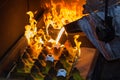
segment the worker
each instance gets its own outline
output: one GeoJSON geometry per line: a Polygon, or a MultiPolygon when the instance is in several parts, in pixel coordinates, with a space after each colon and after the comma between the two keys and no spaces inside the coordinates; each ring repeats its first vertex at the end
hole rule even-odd
{"type": "Polygon", "coordinates": [[[67,33],[81,32],[79,31],[81,31],[85,33],[88,38],[93,44],[107,60],[112,60],[119,59],[120,57],[120,5],[119,3],[114,5],[113,5],[108,8],[108,16],[111,16],[107,18],[109,19],[107,23],[108,27],[106,29],[104,25],[105,18],[104,20],[105,15],[104,11],[92,12],[88,14],[90,15],[85,16],[80,19],[69,24],[65,25],[65,29],[67,33]],[[111,24],[112,26],[110,29],[111,24]]]}

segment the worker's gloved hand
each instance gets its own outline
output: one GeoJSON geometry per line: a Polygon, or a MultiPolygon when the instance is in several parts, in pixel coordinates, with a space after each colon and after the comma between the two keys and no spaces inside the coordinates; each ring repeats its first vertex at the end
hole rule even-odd
{"type": "Polygon", "coordinates": [[[96,33],[98,37],[99,40],[101,41],[108,42],[114,39],[115,35],[115,30],[113,26],[112,25],[112,17],[108,16],[107,20],[103,26],[105,27],[103,27],[97,26],[96,29],[96,33]]]}
{"type": "Polygon", "coordinates": [[[114,31],[113,31],[108,28],[107,30],[106,28],[104,29],[100,27],[97,27],[96,30],[97,35],[99,40],[101,41],[108,42],[114,39],[114,31]]]}

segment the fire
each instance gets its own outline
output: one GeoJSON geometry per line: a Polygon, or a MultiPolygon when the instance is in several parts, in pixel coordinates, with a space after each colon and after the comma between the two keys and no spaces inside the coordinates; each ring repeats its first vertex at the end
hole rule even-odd
{"type": "MultiPolygon", "coordinates": [[[[61,28],[65,25],[69,23],[78,19],[79,19],[84,16],[82,13],[83,7],[81,7],[85,4],[85,0],[69,0],[71,1],[65,0],[60,0],[56,2],[56,0],[51,0],[51,2],[47,3],[46,1],[45,5],[48,9],[47,10],[45,14],[44,12],[43,18],[44,24],[45,22],[44,28],[45,26],[45,30],[39,29],[38,29],[36,25],[37,25],[37,21],[34,18],[34,14],[30,11],[26,13],[30,16],[29,21],[30,24],[25,26],[26,31],[25,32],[25,37],[26,37],[28,41],[28,45],[30,45],[35,53],[39,53],[41,51],[42,47],[42,45],[43,45],[47,42],[49,42],[57,44],[59,43],[59,40],[64,31],[64,28],[61,28]],[[49,34],[49,27],[53,27],[55,29],[59,29],[59,30],[61,29],[60,33],[58,35],[56,40],[52,39],[51,38],[52,35],[49,34]]],[[[75,42],[76,44],[79,43],[79,44],[80,45],[76,45],[77,48],[77,49],[81,49],[79,48],[81,43],[80,43],[76,40],[76,39],[75,37],[75,42]]]]}
{"type": "Polygon", "coordinates": [[[29,21],[30,24],[25,26],[26,32],[25,30],[25,35],[27,39],[29,44],[31,43],[30,39],[34,37],[36,35],[37,31],[37,27],[36,26],[37,22],[34,18],[34,14],[30,11],[26,13],[30,16],[29,21]]]}
{"type": "Polygon", "coordinates": [[[65,30],[64,27],[60,30],[60,31],[58,35],[56,41],[56,43],[57,45],[62,35],[65,30]]]}
{"type": "Polygon", "coordinates": [[[49,25],[53,25],[51,26],[55,28],[53,29],[61,29],[63,26],[64,25],[71,22],[81,18],[81,17],[85,15],[82,14],[83,7],[82,7],[85,3],[85,1],[83,0],[73,0],[69,1],[63,0],[56,2],[54,1],[56,0],[51,0],[51,3],[46,4],[46,5],[49,9],[47,14],[44,14],[44,20],[45,24],[47,27],[48,29],[49,25]]]}
{"type": "Polygon", "coordinates": [[[74,37],[74,41],[76,46],[76,50],[77,49],[79,54],[78,55],[79,57],[81,52],[80,48],[81,42],[80,43],[77,39],[79,38],[79,35],[75,35],[74,37]]]}

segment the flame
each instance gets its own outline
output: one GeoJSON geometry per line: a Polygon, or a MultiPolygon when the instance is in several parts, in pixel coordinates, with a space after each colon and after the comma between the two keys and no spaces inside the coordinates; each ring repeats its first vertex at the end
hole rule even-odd
{"type": "Polygon", "coordinates": [[[80,56],[81,52],[80,48],[81,42],[76,39],[78,39],[80,35],[75,35],[74,37],[74,41],[79,54],[77,55],[80,56]]]}
{"type": "MultiPolygon", "coordinates": [[[[85,15],[83,14],[82,13],[83,7],[81,7],[85,4],[85,0],[69,0],[71,1],[65,0],[61,0],[55,1],[57,0],[52,0],[48,3],[46,2],[45,4],[48,9],[46,11],[43,16],[43,18],[45,30],[42,29],[38,29],[37,26],[37,22],[34,18],[34,13],[30,11],[26,13],[30,16],[29,21],[29,25],[26,25],[25,28],[26,32],[25,30],[25,37],[26,37],[28,41],[28,46],[29,44],[31,48],[32,46],[32,48],[34,52],[34,53],[39,53],[41,51],[42,47],[42,45],[46,43],[47,42],[49,42],[57,44],[59,43],[60,38],[64,31],[64,28],[61,28],[65,25],[69,23],[78,19],[79,19],[85,15]],[[59,34],[55,36],[57,37],[56,40],[52,39],[51,36],[53,36],[49,34],[49,27],[53,27],[53,29],[61,29],[59,34]]],[[[79,48],[81,43],[78,42],[76,38],[75,37],[75,41],[77,49],[81,49],[79,48]]],[[[41,27],[43,27],[42,25],[41,27]]],[[[34,54],[36,55],[38,54],[34,54]]]]}
{"type": "Polygon", "coordinates": [[[58,42],[60,39],[64,31],[65,31],[64,26],[60,31],[58,35],[56,40],[56,44],[58,44],[58,42]]]}
{"type": "Polygon", "coordinates": [[[50,27],[48,26],[52,26],[54,29],[60,29],[64,26],[62,25],[65,25],[69,23],[78,19],[79,19],[85,15],[83,13],[82,15],[83,7],[81,7],[85,4],[85,0],[72,0],[68,2],[67,0],[61,0],[56,2],[55,0],[50,0],[52,1],[48,3],[45,5],[49,8],[48,13],[44,14],[44,20],[46,28],[47,33],[49,36],[49,33],[47,29],[50,27]]]}
{"type": "Polygon", "coordinates": [[[30,11],[26,13],[30,16],[29,21],[30,25],[26,25],[25,27],[26,31],[25,30],[25,35],[27,39],[29,44],[31,43],[30,40],[32,38],[36,35],[37,31],[37,27],[36,26],[37,22],[34,18],[34,16],[32,12],[30,11]]]}

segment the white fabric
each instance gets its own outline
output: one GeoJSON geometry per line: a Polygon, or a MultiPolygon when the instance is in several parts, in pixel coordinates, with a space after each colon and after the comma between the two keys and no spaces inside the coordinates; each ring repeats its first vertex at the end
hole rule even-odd
{"type": "Polygon", "coordinates": [[[57,76],[61,76],[66,77],[67,71],[64,69],[59,69],[57,73],[57,76]]]}
{"type": "Polygon", "coordinates": [[[52,54],[51,56],[50,54],[46,56],[46,61],[49,61],[54,62],[54,58],[52,54]]]}

